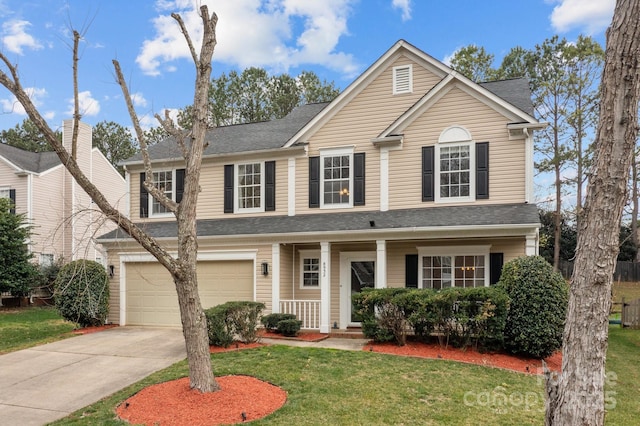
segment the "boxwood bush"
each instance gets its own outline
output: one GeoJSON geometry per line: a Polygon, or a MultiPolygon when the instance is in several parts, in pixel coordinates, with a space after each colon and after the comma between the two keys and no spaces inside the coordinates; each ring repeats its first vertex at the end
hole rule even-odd
{"type": "Polygon", "coordinates": [[[299,320],[293,319],[286,319],[280,320],[277,324],[277,332],[285,336],[290,337],[295,337],[301,328],[303,322],[299,320]]]}
{"type": "Polygon", "coordinates": [[[67,264],[60,269],[54,283],[54,291],[55,305],[60,314],[66,319],[76,323],[80,326],[99,326],[104,324],[107,316],[109,307],[108,303],[109,295],[108,277],[104,266],[94,261],[86,260],[77,260],[67,264]]]}
{"type": "Polygon", "coordinates": [[[232,301],[205,310],[210,344],[216,346],[228,347],[233,341],[237,339],[245,343],[252,343],[258,340],[257,332],[258,320],[262,311],[265,307],[264,303],[248,301],[232,301]]]}
{"type": "Polygon", "coordinates": [[[506,348],[512,352],[538,358],[545,358],[561,347],[568,300],[568,284],[558,272],[554,272],[552,266],[543,258],[539,256],[528,256],[515,259],[505,264],[502,273],[498,286],[504,289],[511,299],[509,312],[507,318],[504,335],[506,348]]]}
{"type": "Polygon", "coordinates": [[[406,344],[406,335],[408,323],[404,312],[397,302],[397,296],[411,290],[404,288],[394,288],[374,289],[368,288],[352,296],[355,312],[361,318],[362,330],[363,334],[368,338],[378,342],[396,341],[400,345],[406,344]]]}
{"type": "Polygon", "coordinates": [[[279,321],[296,319],[296,315],[292,314],[280,313],[272,313],[262,317],[260,321],[267,330],[275,332],[278,328],[279,321]]]}

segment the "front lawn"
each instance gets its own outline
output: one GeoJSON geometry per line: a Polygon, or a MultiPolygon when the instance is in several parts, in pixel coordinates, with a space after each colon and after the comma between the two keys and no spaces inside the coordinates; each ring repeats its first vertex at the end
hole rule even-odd
{"type": "Polygon", "coordinates": [[[47,343],[71,336],[70,332],[74,329],[74,324],[63,319],[53,307],[30,307],[28,308],[16,308],[0,310],[0,354],[27,348],[42,344],[47,343]]]}
{"type": "MultiPolygon", "coordinates": [[[[271,346],[254,349],[216,354],[211,356],[216,375],[236,374],[251,375],[280,386],[288,392],[288,399],[284,407],[264,419],[251,423],[256,425],[375,424],[453,424],[538,425],[543,423],[543,383],[539,377],[490,368],[440,360],[427,360],[374,353],[280,346],[271,346]]],[[[606,420],[608,425],[634,424],[640,411],[640,401],[637,383],[640,378],[640,331],[611,327],[607,370],[610,381],[608,388],[610,404],[606,420]]],[[[64,419],[53,425],[119,425],[126,424],[115,419],[114,410],[119,403],[148,385],[187,376],[187,366],[184,360],[64,419]]]]}

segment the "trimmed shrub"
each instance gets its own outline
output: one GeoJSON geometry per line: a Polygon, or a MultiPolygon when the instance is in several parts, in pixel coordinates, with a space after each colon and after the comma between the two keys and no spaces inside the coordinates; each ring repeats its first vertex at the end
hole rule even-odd
{"type": "Polygon", "coordinates": [[[385,342],[394,340],[401,346],[406,343],[406,334],[408,324],[404,312],[397,303],[396,297],[411,290],[404,288],[386,288],[382,289],[365,289],[361,292],[353,295],[352,299],[356,313],[361,319],[363,333],[367,338],[372,339],[377,342],[385,342]]]}
{"type": "Polygon", "coordinates": [[[515,259],[505,264],[502,273],[498,286],[504,289],[511,300],[504,333],[505,347],[514,353],[539,358],[545,358],[561,347],[568,300],[568,284],[558,272],[554,272],[552,266],[543,258],[539,256],[529,256],[515,259]]]}
{"type": "Polygon", "coordinates": [[[55,306],[59,312],[65,319],[74,322],[83,327],[88,326],[99,326],[104,324],[107,316],[109,307],[108,303],[109,295],[108,277],[104,267],[95,261],[85,260],[78,260],[69,263],[61,268],[55,280],[54,287],[55,306]]]}
{"type": "Polygon", "coordinates": [[[258,320],[262,311],[265,307],[264,303],[248,301],[232,301],[205,310],[210,344],[216,346],[228,347],[236,338],[245,343],[252,343],[258,340],[257,332],[258,320]]]}
{"type": "Polygon", "coordinates": [[[285,336],[290,337],[295,337],[301,328],[302,324],[302,321],[294,319],[286,319],[280,320],[277,324],[277,332],[285,336]]]}
{"type": "Polygon", "coordinates": [[[273,313],[268,315],[263,316],[260,321],[266,329],[273,332],[277,330],[279,321],[286,320],[296,319],[296,315],[292,314],[278,313],[273,313]]]}

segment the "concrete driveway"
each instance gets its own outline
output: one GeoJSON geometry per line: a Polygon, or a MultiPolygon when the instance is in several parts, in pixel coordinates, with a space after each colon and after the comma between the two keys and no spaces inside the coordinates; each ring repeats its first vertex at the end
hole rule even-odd
{"type": "Polygon", "coordinates": [[[181,330],[172,328],[118,327],[100,332],[84,335],[0,356],[0,423],[24,426],[31,425],[42,425],[58,419],[99,400],[137,381],[186,357],[185,346],[181,330]]]}

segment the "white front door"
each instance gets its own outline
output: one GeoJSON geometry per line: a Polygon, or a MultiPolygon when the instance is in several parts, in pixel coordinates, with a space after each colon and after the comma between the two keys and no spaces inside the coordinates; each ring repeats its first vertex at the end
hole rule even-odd
{"type": "Polygon", "coordinates": [[[340,328],[345,328],[360,325],[360,321],[353,311],[352,300],[352,295],[360,292],[365,288],[374,288],[376,281],[375,270],[376,252],[341,252],[340,258],[340,328]]]}

